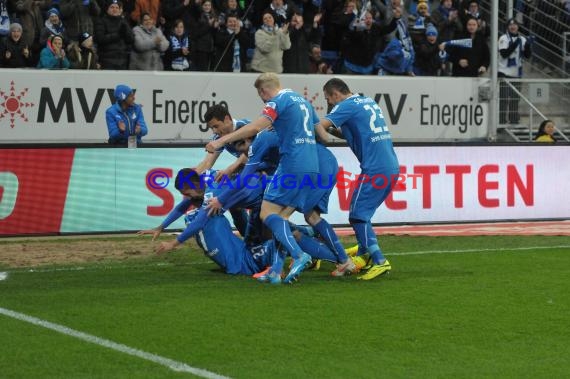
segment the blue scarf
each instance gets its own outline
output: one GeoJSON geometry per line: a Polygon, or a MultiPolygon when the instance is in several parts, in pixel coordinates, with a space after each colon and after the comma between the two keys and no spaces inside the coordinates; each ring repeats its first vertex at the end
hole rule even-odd
{"type": "MultiPolygon", "coordinates": [[[[173,35],[170,37],[170,44],[172,51],[175,51],[180,50],[183,48],[188,48],[189,46],[189,40],[187,34],[182,35],[179,40],[179,36],[173,35]]],[[[182,56],[175,58],[172,62],[173,65],[183,65],[186,59],[185,57],[182,56]]]]}

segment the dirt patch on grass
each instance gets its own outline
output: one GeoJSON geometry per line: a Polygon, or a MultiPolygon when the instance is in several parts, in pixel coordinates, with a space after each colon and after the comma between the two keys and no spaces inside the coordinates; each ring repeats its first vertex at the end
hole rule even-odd
{"type": "Polygon", "coordinates": [[[71,238],[67,240],[38,240],[12,241],[0,244],[0,266],[5,266],[13,268],[32,267],[63,264],[68,265],[87,263],[134,260],[155,256],[153,249],[159,242],[152,242],[150,238],[140,237],[142,238],[119,239],[107,239],[103,238],[94,240],[71,238]]]}

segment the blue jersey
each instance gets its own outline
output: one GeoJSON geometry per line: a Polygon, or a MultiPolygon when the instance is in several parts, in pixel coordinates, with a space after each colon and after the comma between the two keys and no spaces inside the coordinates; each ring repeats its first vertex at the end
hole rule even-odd
{"type": "Polygon", "coordinates": [[[393,172],[399,170],[399,163],[393,148],[392,139],[381,110],[377,103],[371,98],[355,94],[337,104],[325,118],[332,122],[334,126],[340,129],[347,142],[359,161],[362,172],[393,172]]]}
{"type": "Polygon", "coordinates": [[[266,129],[259,132],[249,148],[248,155],[248,161],[241,174],[243,176],[257,172],[263,171],[269,175],[273,174],[278,166],[280,157],[279,152],[279,140],[277,134],[274,130],[266,129]]]}
{"type": "MultiPolygon", "coordinates": [[[[234,234],[228,221],[224,216],[214,216],[207,219],[203,226],[196,234],[196,240],[198,244],[204,251],[206,255],[229,274],[235,274],[252,275],[262,270],[270,264],[271,250],[267,244],[257,245],[248,249],[243,240],[238,237],[234,234]]],[[[195,221],[193,214],[187,214],[186,221],[190,224],[195,221]]]]}
{"type": "Polygon", "coordinates": [[[318,159],[316,149],[316,145],[314,125],[319,122],[318,116],[310,103],[300,95],[290,89],[282,89],[278,94],[267,102],[264,108],[262,115],[266,117],[271,121],[279,139],[280,147],[280,160],[281,172],[288,174],[305,173],[318,173],[318,159]]]}
{"type": "MultiPolygon", "coordinates": [[[[219,149],[215,151],[220,153],[224,151],[225,150],[232,155],[237,158],[241,157],[241,153],[235,149],[234,145],[230,143],[223,146],[219,149]]],[[[247,119],[240,119],[238,120],[234,119],[233,121],[234,127],[234,131],[250,123],[251,121],[247,119]]],[[[221,137],[217,134],[213,134],[211,141],[215,141],[221,137]]]]}

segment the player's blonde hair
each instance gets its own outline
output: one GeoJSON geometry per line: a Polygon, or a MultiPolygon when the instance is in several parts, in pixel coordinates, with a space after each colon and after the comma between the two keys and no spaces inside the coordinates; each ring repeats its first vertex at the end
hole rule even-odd
{"type": "Polygon", "coordinates": [[[264,88],[279,89],[281,86],[279,78],[276,73],[268,72],[267,73],[263,73],[259,75],[254,84],[254,87],[257,89],[264,88]]]}

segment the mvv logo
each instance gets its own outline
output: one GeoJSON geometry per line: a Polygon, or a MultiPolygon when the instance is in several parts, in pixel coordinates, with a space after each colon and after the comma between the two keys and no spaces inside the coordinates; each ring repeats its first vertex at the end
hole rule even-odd
{"type": "MultiPolygon", "coordinates": [[[[37,122],[44,122],[46,118],[46,111],[48,110],[54,122],[58,122],[65,111],[68,123],[74,123],[76,120],[76,112],[73,103],[73,95],[72,88],[64,87],[59,98],[56,102],[49,88],[43,87],[41,91],[38,111],[37,122]]],[[[84,119],[88,123],[93,123],[98,112],[103,98],[106,92],[110,104],[114,103],[113,89],[105,89],[101,88],[97,89],[95,97],[90,104],[83,88],[75,88],[75,95],[79,102],[84,119]]]]}

